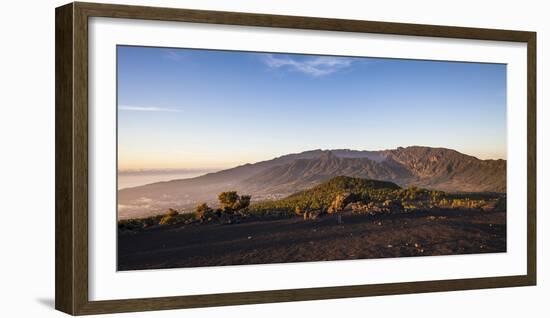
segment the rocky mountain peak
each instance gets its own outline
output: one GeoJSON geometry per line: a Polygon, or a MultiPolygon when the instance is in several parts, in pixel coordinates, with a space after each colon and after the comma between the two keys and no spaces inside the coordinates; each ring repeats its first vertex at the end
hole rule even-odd
{"type": "Polygon", "coordinates": [[[320,160],[325,161],[329,161],[334,159],[338,157],[330,150],[326,150],[322,152],[319,158],[320,160]]]}

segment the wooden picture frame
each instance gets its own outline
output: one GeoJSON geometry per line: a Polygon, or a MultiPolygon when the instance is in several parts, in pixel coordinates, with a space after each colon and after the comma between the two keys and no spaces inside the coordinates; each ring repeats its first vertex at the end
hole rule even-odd
{"type": "Polygon", "coordinates": [[[536,285],[536,33],[532,32],[365,21],[228,12],[223,12],[74,2],[56,9],[56,89],[56,209],[55,232],[56,238],[55,309],[74,315],[94,314],[264,303],[431,292],[536,285]],[[372,33],[432,37],[520,42],[527,43],[527,131],[527,222],[527,275],[381,284],[265,291],[166,297],[139,299],[118,299],[102,301],[90,301],[88,295],[89,278],[88,273],[88,23],[89,17],[103,17],[187,22],[280,28],[372,33]]]}

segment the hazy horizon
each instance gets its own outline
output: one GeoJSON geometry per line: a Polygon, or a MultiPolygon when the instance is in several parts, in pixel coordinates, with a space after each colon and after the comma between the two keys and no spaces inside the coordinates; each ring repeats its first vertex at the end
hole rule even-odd
{"type": "Polygon", "coordinates": [[[145,169],[143,170],[119,170],[117,180],[117,190],[139,186],[153,183],[173,180],[182,179],[186,179],[201,176],[205,174],[218,171],[223,169],[210,170],[200,169],[145,169]]]}
{"type": "Polygon", "coordinates": [[[482,159],[506,159],[506,65],[491,64],[285,54],[118,46],[118,156],[119,171],[167,169],[221,170],[244,164],[267,160],[287,154],[319,149],[383,150],[414,145],[449,148],[482,159]]]}

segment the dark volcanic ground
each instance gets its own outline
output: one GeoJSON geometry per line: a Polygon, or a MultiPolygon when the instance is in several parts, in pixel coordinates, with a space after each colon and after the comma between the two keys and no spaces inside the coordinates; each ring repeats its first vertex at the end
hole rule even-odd
{"type": "Polygon", "coordinates": [[[477,212],[451,210],[375,216],[343,214],[343,224],[338,224],[335,215],[314,220],[304,220],[297,218],[267,221],[256,221],[239,224],[223,225],[215,224],[166,226],[135,232],[118,232],[118,270],[127,270],[275,263],[417,256],[506,252],[506,212],[477,212]]]}

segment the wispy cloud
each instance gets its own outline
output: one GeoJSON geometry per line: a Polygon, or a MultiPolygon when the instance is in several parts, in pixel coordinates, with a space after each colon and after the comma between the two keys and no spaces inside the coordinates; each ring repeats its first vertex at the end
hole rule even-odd
{"type": "Polygon", "coordinates": [[[121,105],[117,108],[119,108],[119,110],[128,111],[150,112],[180,112],[180,110],[178,109],[171,108],[153,107],[133,106],[125,105],[121,105]]]}
{"type": "Polygon", "coordinates": [[[181,61],[187,59],[188,55],[184,52],[180,50],[167,50],[163,52],[163,56],[168,59],[175,61],[181,61]]]}
{"type": "Polygon", "coordinates": [[[261,55],[263,61],[269,68],[282,68],[286,67],[305,74],[316,77],[325,76],[349,67],[353,64],[353,59],[350,58],[325,56],[309,57],[298,59],[287,56],[277,56],[270,54],[261,55]]]}

